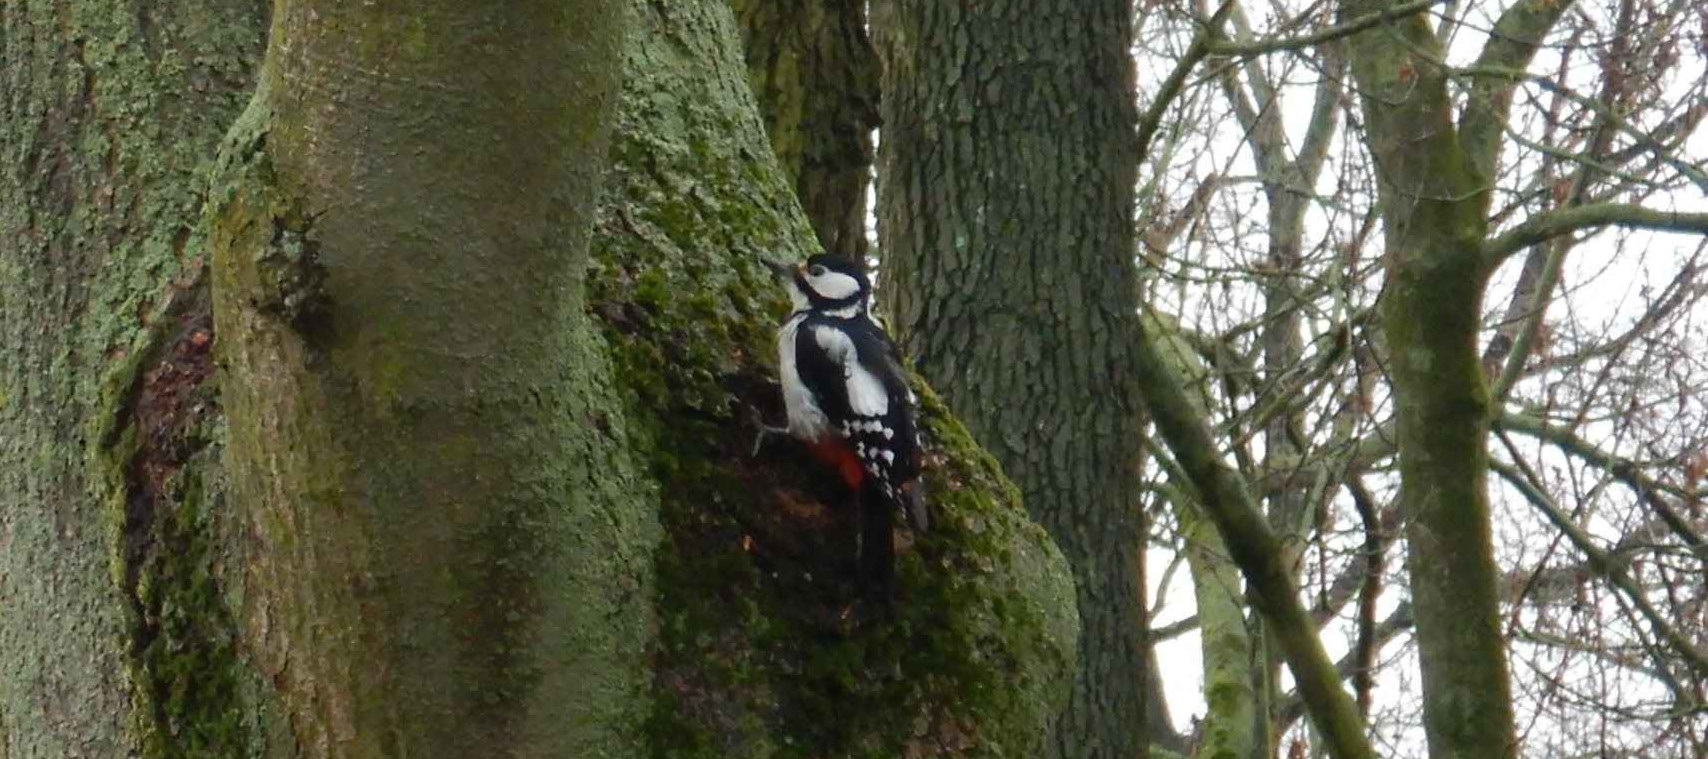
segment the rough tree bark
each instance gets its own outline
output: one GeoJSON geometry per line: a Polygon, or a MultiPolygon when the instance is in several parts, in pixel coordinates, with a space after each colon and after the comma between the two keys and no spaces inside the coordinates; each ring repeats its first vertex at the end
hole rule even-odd
{"type": "Polygon", "coordinates": [[[222,712],[244,681],[231,662],[228,625],[220,620],[219,590],[210,584],[210,540],[195,541],[217,517],[212,484],[199,476],[218,449],[207,420],[219,415],[211,391],[206,300],[197,282],[205,246],[196,226],[206,186],[198,171],[244,102],[265,40],[266,4],[252,0],[208,0],[163,4],[134,0],[6,2],[0,12],[0,324],[0,608],[0,755],[13,759],[128,756],[157,749],[176,734],[182,756],[230,756],[236,723],[222,712]]]}
{"type": "Polygon", "coordinates": [[[1012,487],[922,384],[928,457],[924,479],[933,516],[932,532],[902,543],[894,616],[848,601],[852,590],[835,557],[847,554],[838,537],[837,494],[824,492],[822,475],[787,441],[773,440],[757,459],[750,457],[755,411],[775,423],[781,419],[780,396],[771,367],[781,291],[759,264],[760,257],[790,260],[817,250],[812,233],[794,203],[787,175],[771,159],[735,36],[735,21],[724,0],[640,4],[613,153],[619,169],[600,204],[589,305],[601,320],[632,394],[634,427],[661,483],[666,540],[659,566],[661,629],[652,737],[661,755],[677,757],[926,756],[1031,756],[1064,698],[1078,634],[1067,567],[1041,530],[1026,520],[1012,487]]]}
{"type": "Polygon", "coordinates": [[[867,17],[865,0],[737,0],[733,3],[741,26],[751,86],[758,101],[770,142],[825,252],[862,261],[868,249],[866,230],[867,197],[874,152],[870,132],[878,126],[879,64],[866,30],[867,17]]]}
{"type": "Polygon", "coordinates": [[[1142,537],[1135,487],[1143,433],[1131,372],[1137,323],[1132,219],[1136,153],[1132,84],[1130,3],[1113,1],[960,3],[894,0],[874,6],[874,27],[885,63],[879,213],[886,286],[880,293],[895,321],[901,345],[1022,488],[1027,508],[1057,538],[1074,569],[1083,633],[1072,701],[1054,731],[1049,756],[1132,758],[1145,755],[1142,537]]]}
{"type": "Polygon", "coordinates": [[[734,20],[721,0],[628,4],[637,28],[623,48],[593,37],[625,13],[534,15],[547,5],[437,4],[406,18],[339,4],[280,3],[266,88],[251,100],[269,9],[258,3],[186,3],[179,9],[86,0],[5,6],[0,206],[0,602],[0,758],[422,755],[432,751],[518,755],[1027,755],[1065,696],[1077,632],[1066,565],[999,472],[933,400],[925,416],[935,442],[927,480],[941,519],[904,552],[896,615],[847,614],[820,550],[833,537],[811,473],[785,449],[750,460],[751,408],[778,403],[767,369],[779,293],[760,275],[756,257],[812,249],[812,239],[766,146],[737,52],[734,20]],[[595,96],[619,60],[625,77],[591,251],[578,254],[575,231],[589,214],[586,161],[599,142],[595,96]],[[205,259],[219,247],[220,333],[205,259]]]}

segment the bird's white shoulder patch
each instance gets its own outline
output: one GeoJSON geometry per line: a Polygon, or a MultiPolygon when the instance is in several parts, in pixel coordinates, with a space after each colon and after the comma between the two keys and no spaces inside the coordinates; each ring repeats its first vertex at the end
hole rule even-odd
{"type": "Polygon", "coordinates": [[[858,352],[851,338],[841,330],[824,327],[815,327],[814,336],[820,347],[842,366],[850,408],[853,413],[860,416],[879,417],[887,414],[889,400],[881,379],[861,364],[858,359],[858,352]]]}

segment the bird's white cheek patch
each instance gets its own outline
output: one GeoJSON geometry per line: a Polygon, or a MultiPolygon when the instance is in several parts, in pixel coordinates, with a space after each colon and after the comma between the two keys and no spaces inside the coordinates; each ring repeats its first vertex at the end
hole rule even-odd
{"type": "Polygon", "coordinates": [[[840,300],[854,296],[859,292],[859,283],[851,276],[837,272],[828,272],[823,275],[808,277],[808,285],[821,296],[830,300],[840,300]]]}

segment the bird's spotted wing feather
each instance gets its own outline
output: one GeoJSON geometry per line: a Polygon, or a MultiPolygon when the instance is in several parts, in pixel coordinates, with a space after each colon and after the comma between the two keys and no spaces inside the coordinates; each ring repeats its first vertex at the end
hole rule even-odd
{"type": "Polygon", "coordinates": [[[854,451],[865,471],[886,494],[893,498],[897,489],[911,480],[917,472],[916,447],[910,392],[893,355],[893,349],[878,327],[863,319],[849,319],[830,324],[810,324],[809,332],[819,351],[799,350],[825,357],[831,366],[820,367],[817,371],[824,406],[832,419],[840,420],[833,427],[854,451]]]}

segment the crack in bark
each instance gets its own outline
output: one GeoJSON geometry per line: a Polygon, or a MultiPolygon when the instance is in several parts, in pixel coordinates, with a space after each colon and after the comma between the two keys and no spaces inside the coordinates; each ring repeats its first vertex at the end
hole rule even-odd
{"type": "Polygon", "coordinates": [[[210,442],[200,430],[217,409],[200,391],[213,372],[211,349],[213,341],[212,312],[204,269],[199,266],[189,282],[171,285],[132,371],[130,385],[120,400],[101,445],[122,478],[122,508],[116,550],[122,562],[122,576],[117,579],[130,616],[128,650],[133,682],[146,693],[148,703],[144,706],[160,741],[174,741],[186,728],[171,712],[180,676],[159,666],[161,636],[170,635],[163,619],[166,597],[176,591],[143,579],[155,575],[168,584],[190,583],[191,578],[178,576],[162,562],[180,562],[186,537],[171,508],[183,500],[178,473],[210,442]]]}

